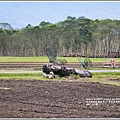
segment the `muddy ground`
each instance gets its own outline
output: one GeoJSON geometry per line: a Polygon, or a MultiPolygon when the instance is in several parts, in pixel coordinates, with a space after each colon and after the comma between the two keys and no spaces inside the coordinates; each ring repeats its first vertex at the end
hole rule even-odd
{"type": "Polygon", "coordinates": [[[120,118],[120,87],[111,85],[96,83],[89,82],[88,80],[82,78],[79,80],[73,80],[57,81],[51,80],[47,81],[37,80],[0,80],[0,118],[120,118]],[[96,100],[100,98],[101,99],[107,100],[103,102],[98,104],[92,104],[95,102],[90,102],[90,101],[95,99],[96,100]],[[114,102],[108,102],[112,100],[110,99],[115,99],[114,102]]]}

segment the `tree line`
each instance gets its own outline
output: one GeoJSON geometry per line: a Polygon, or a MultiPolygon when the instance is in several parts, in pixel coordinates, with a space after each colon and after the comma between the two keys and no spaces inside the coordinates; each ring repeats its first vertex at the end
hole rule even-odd
{"type": "Polygon", "coordinates": [[[79,55],[86,56],[88,53],[91,57],[95,57],[98,56],[103,57],[107,56],[109,52],[120,52],[120,20],[113,20],[109,19],[97,20],[99,19],[94,20],[87,18],[83,16],[78,18],[70,16],[69,16],[64,20],[54,24],[49,22],[43,21],[38,25],[37,26],[33,26],[29,23],[26,27],[19,29],[15,29],[8,23],[0,23],[0,55],[3,56],[45,56],[46,54],[46,47],[49,46],[55,55],[59,56],[75,56],[79,55]]]}

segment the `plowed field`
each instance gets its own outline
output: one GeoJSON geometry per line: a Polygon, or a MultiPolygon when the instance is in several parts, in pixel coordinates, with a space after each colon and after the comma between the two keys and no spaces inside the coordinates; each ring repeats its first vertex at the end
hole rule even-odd
{"type": "Polygon", "coordinates": [[[97,83],[93,83],[88,81],[86,77],[86,79],[81,78],[80,80],[74,80],[56,81],[52,80],[47,81],[39,80],[0,80],[0,118],[120,118],[120,87],[111,85],[97,83]],[[91,102],[88,106],[87,100],[95,99],[99,99],[97,98],[107,99],[109,100],[106,102],[100,103],[96,105],[91,104],[91,102]],[[112,103],[108,101],[113,99],[113,98],[119,100],[112,103]]]}

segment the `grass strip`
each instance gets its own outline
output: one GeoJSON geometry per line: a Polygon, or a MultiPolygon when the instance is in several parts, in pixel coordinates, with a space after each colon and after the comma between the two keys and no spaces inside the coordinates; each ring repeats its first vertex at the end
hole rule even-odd
{"type": "Polygon", "coordinates": [[[22,79],[20,80],[24,79],[22,80],[26,79],[30,79],[39,80],[39,79],[43,80],[44,78],[42,75],[42,73],[0,73],[0,79],[22,79]]]}
{"type": "MultiPolygon", "coordinates": [[[[5,56],[0,56],[0,62],[49,62],[49,60],[47,56],[43,56],[33,57],[19,57],[5,56]]],[[[93,62],[99,62],[103,63],[106,62],[110,62],[112,58],[91,58],[89,59],[93,62]]],[[[66,59],[68,63],[71,62],[79,62],[78,57],[59,57],[58,55],[57,59],[66,59]]],[[[114,58],[115,62],[120,62],[120,58],[114,58]]],[[[84,62],[84,57],[82,57],[82,58],[84,62]]]]}
{"type": "Polygon", "coordinates": [[[88,80],[92,82],[97,82],[107,84],[113,85],[120,86],[120,72],[106,72],[108,73],[104,72],[102,73],[92,73],[92,78],[88,80]]]}
{"type": "MultiPolygon", "coordinates": [[[[16,79],[21,80],[65,80],[68,78],[64,77],[52,79],[47,78],[43,77],[42,73],[0,73],[0,79],[11,80],[13,79],[18,80],[16,79]]],[[[120,72],[105,72],[101,73],[92,73],[92,78],[86,78],[91,82],[97,82],[107,84],[115,85],[120,86],[120,72]]],[[[79,80],[79,77],[78,78],[79,80]]]]}

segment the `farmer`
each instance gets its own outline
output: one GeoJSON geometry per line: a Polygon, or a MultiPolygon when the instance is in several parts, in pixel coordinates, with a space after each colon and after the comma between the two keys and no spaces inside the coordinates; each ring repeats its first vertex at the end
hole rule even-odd
{"type": "Polygon", "coordinates": [[[111,66],[114,67],[115,65],[115,60],[113,58],[111,61],[111,66]]]}

